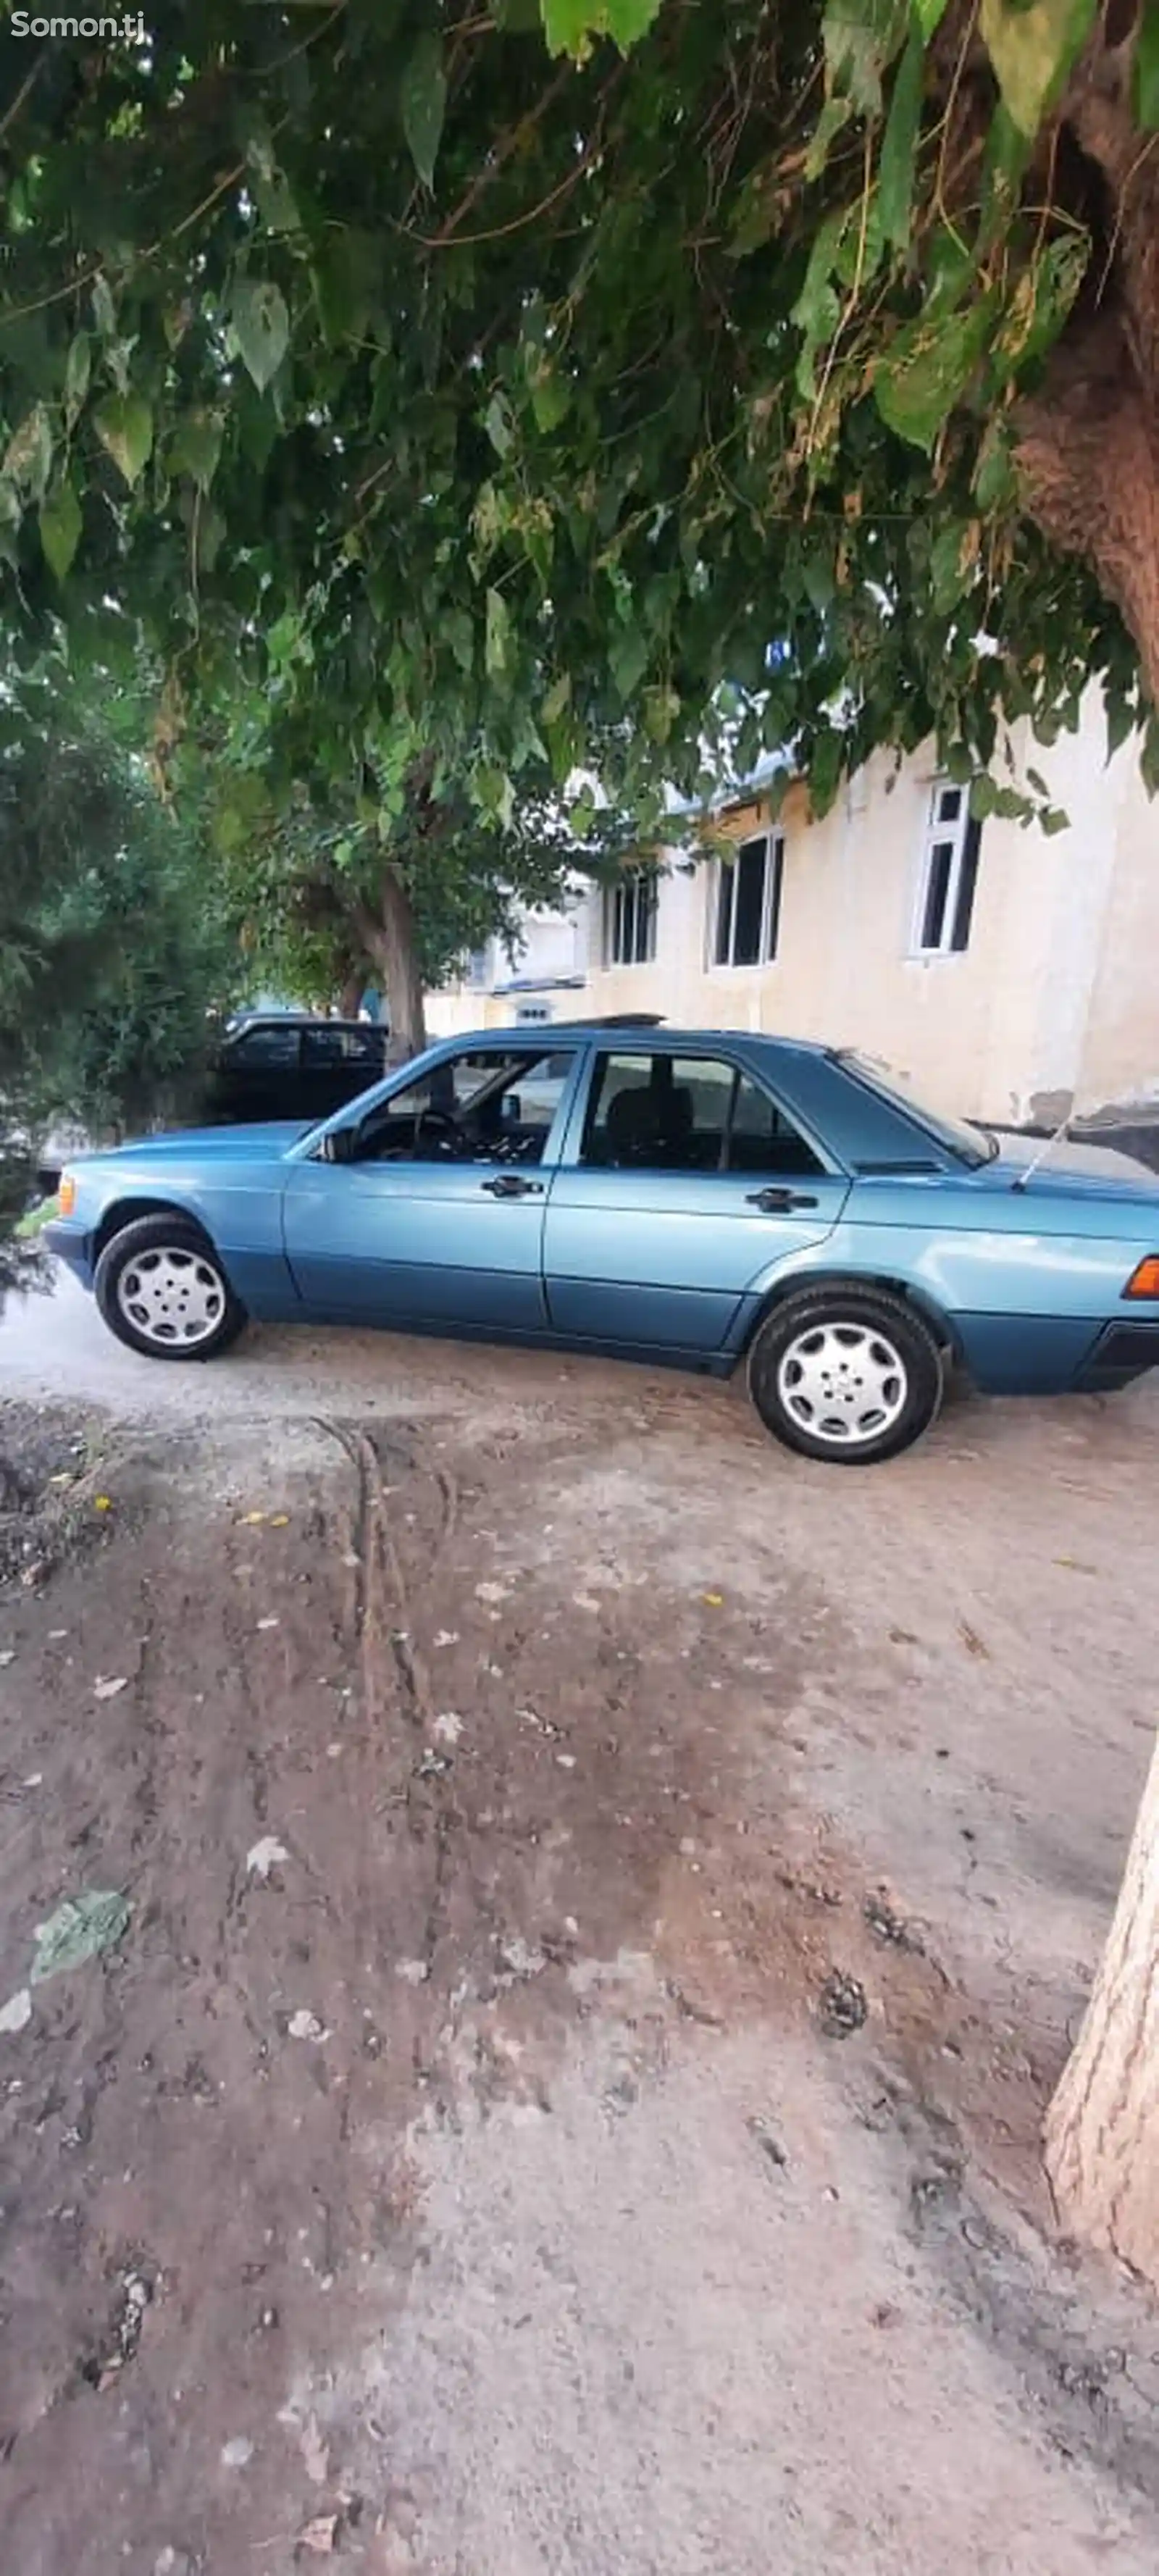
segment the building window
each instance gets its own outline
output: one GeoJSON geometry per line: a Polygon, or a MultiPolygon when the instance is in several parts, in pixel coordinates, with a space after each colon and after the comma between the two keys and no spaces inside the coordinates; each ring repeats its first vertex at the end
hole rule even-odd
{"type": "Polygon", "coordinates": [[[718,864],[714,936],[712,954],[716,966],[735,967],[760,965],[772,961],[777,954],[784,844],[783,835],[766,833],[742,842],[734,859],[723,860],[718,864]]]}
{"type": "Polygon", "coordinates": [[[616,885],[606,890],[604,899],[605,963],[609,966],[629,966],[652,963],[656,955],[657,915],[657,884],[654,875],[634,871],[622,877],[616,885]]]}
{"type": "Polygon", "coordinates": [[[924,843],[912,946],[919,955],[963,953],[969,944],[981,839],[981,821],[969,813],[969,790],[963,786],[939,782],[934,785],[924,843]]]}
{"type": "Polygon", "coordinates": [[[491,952],[487,946],[469,953],[465,981],[473,989],[481,989],[486,987],[491,979],[491,952]]]}

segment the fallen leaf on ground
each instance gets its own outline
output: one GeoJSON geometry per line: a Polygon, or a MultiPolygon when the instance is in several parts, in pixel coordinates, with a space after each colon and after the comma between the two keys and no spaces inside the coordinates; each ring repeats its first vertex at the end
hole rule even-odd
{"type": "Polygon", "coordinates": [[[459,1632],[440,1629],[434,1636],[433,1642],[434,1648],[446,1648],[459,1642],[459,1632]]]}
{"type": "Polygon", "coordinates": [[[127,1676],[121,1676],[107,1679],[98,1678],[94,1684],[94,1696],[99,1700],[109,1700],[121,1692],[127,1685],[127,1676]]]}
{"type": "Polygon", "coordinates": [[[110,1496],[99,1494],[94,1497],[94,1509],[100,1512],[109,1512],[113,1507],[110,1496]]]}
{"type": "Polygon", "coordinates": [[[256,1526],[264,1523],[267,1516],[264,1511],[254,1510],[241,1515],[237,1524],[239,1526],[256,1526]]]}
{"type": "Polygon", "coordinates": [[[277,1628],[280,1623],[277,1616],[271,1616],[257,1621],[257,1627],[259,1631],[269,1631],[277,1628]]]}
{"type": "Polygon", "coordinates": [[[249,1851],[246,1863],[247,1873],[256,1875],[263,1881],[268,1880],[271,1870],[279,1864],[288,1862],[290,1855],[276,1838],[272,1835],[261,1838],[249,1851]]]}
{"type": "Polygon", "coordinates": [[[316,2417],[312,2413],[303,2431],[299,2447],[307,2476],[313,2483],[321,2485],[326,2482],[329,2466],[329,2447],[321,2436],[316,2417]]]}
{"type": "Polygon", "coordinates": [[[989,1649],[973,1629],[962,1620],[959,1624],[959,1633],[968,1652],[980,1659],[991,1660],[989,1649]]]}
{"type": "Polygon", "coordinates": [[[0,2033],[15,2034],[27,2027],[32,2015],[32,2002],[29,1988],[24,1988],[14,1994],[0,2010],[0,2033]]]}
{"type": "Polygon", "coordinates": [[[270,1516],[270,1521],[269,1525],[273,1528],[283,1528],[289,1526],[290,1515],[286,1513],[279,1513],[270,1516]]]}
{"type": "Polygon", "coordinates": [[[705,1605],[715,1608],[723,1607],[724,1601],[724,1596],[718,1592],[708,1591],[703,1593],[701,1597],[705,1605]]]}
{"type": "Polygon", "coordinates": [[[336,2514],[316,2518],[299,2535],[299,2545],[308,2549],[315,2554],[333,2554],[339,2518],[336,2514]]]}
{"type": "Polygon", "coordinates": [[[70,1970],[116,1946],[125,1935],[131,1916],[131,1907],[122,1892],[89,1889],[75,1899],[66,1899],[45,1922],[36,1927],[36,1944],[30,1975],[32,1985],[70,1970]]]}
{"type": "Polygon", "coordinates": [[[62,1486],[71,1483],[73,1479],[70,1470],[52,1474],[47,1481],[53,1486],[62,1486]]]}

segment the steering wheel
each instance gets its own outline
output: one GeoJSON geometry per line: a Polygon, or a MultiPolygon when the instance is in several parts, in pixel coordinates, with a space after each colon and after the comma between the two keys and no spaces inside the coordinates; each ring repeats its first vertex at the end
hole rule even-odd
{"type": "Polygon", "coordinates": [[[429,1143],[439,1157],[460,1158],[464,1151],[464,1140],[457,1121],[452,1113],[433,1107],[418,1112],[414,1124],[412,1151],[417,1152],[422,1144],[429,1143]]]}

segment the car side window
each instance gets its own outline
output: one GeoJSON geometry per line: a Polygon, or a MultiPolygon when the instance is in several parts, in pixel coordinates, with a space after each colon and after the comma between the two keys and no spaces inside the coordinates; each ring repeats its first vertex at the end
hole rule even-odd
{"type": "Polygon", "coordinates": [[[296,1067],[299,1061],[300,1033],[296,1026],[271,1026],[255,1028],[242,1034],[228,1051],[234,1061],[249,1067],[296,1067]]]}
{"type": "Polygon", "coordinates": [[[381,1046],[371,1029],[361,1032],[334,1025],[307,1029],[303,1034],[303,1061],[311,1069],[365,1066],[371,1072],[377,1068],[381,1058],[381,1046]]]}
{"type": "Polygon", "coordinates": [[[360,1129],[357,1160],[496,1160],[524,1164],[541,1161],[574,1059],[570,1049],[543,1053],[507,1048],[466,1053],[447,1059],[381,1104],[360,1129]]]}
{"type": "Polygon", "coordinates": [[[597,1059],[580,1158],[587,1165],[696,1173],[816,1174],[823,1168],[807,1142],[751,1076],[726,1059],[607,1052],[597,1059]]]}

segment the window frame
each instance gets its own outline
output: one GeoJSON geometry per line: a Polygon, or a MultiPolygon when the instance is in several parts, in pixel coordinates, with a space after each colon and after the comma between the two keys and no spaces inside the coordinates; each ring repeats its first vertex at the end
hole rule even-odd
{"type": "Polygon", "coordinates": [[[604,887],[602,937],[603,964],[605,971],[630,971],[655,964],[658,944],[658,877],[655,870],[641,868],[621,870],[616,881],[604,887]],[[621,929],[628,916],[630,903],[634,928],[633,949],[637,947],[642,914],[644,945],[642,954],[622,955],[618,953],[621,929]]]}
{"type": "MultiPolygon", "coordinates": [[[[663,1056],[673,1064],[703,1064],[727,1068],[732,1078],[728,1110],[721,1142],[722,1155],[730,1154],[733,1125],[742,1083],[747,1083],[793,1131],[816,1159],[818,1180],[841,1176],[830,1150],[819,1138],[812,1125],[743,1055],[710,1043],[699,1046],[684,1039],[669,1046],[626,1047],[610,1042],[591,1047],[573,1102],[561,1156],[563,1165],[585,1173],[611,1175],[616,1167],[588,1160],[587,1151],[602,1092],[601,1066],[606,1060],[629,1059],[647,1067],[655,1056],[663,1056]]],[[[692,1170],[660,1165],[636,1167],[642,1179],[734,1184],[754,1178],[752,1173],[732,1168],[727,1159],[714,1167],[692,1170]]]]}
{"type": "Polygon", "coordinates": [[[784,877],[786,833],[770,824],[737,840],[733,858],[719,857],[715,863],[712,899],[709,908],[708,970],[715,973],[760,972],[778,961],[784,877]],[[764,868],[757,958],[737,960],[735,953],[737,921],[737,890],[740,860],[745,852],[760,843],[764,849],[764,868]],[[728,956],[720,956],[722,924],[725,912],[726,870],[731,871],[732,883],[728,914],[728,956]]]}
{"type": "MultiPolygon", "coordinates": [[[[566,1039],[554,1045],[543,1045],[543,1038],[552,1034],[550,1027],[529,1032],[526,1043],[518,1038],[501,1043],[494,1037],[472,1043],[456,1042],[427,1062],[423,1073],[417,1073],[413,1064],[403,1067],[377,1090],[377,1096],[369,1101],[364,1094],[353,1109],[328,1121],[307,1140],[310,1159],[328,1159],[325,1140],[340,1126],[351,1129],[356,1145],[361,1131],[386,1113],[388,1118],[398,1100],[442,1071],[465,1062],[501,1054],[509,1060],[505,1071],[494,1067],[462,1106],[468,1112],[510,1087],[517,1078],[545,1060],[566,1058],[559,1099],[543,1133],[543,1148],[537,1168],[558,1166],[586,1051],[580,1041],[566,1039]]],[[[344,1167],[351,1169],[385,1169],[379,1156],[353,1150],[344,1167]]],[[[401,1159],[397,1168],[415,1168],[401,1159]]]]}
{"type": "Polygon", "coordinates": [[[301,1023],[270,1020],[257,1022],[235,1033],[225,1051],[231,1064],[245,1071],[282,1072],[302,1069],[302,1030],[301,1023]],[[292,1042],[290,1050],[266,1054],[252,1052],[265,1039],[289,1037],[292,1042]]]}
{"type": "Polygon", "coordinates": [[[970,813],[969,786],[943,776],[933,780],[927,804],[910,926],[909,956],[917,960],[966,956],[969,952],[976,903],[983,819],[970,813]],[[945,882],[941,897],[938,937],[926,937],[938,853],[948,848],[945,882]],[[938,810],[948,795],[959,799],[957,812],[947,819],[938,810]]]}

